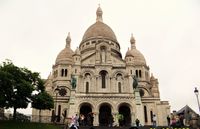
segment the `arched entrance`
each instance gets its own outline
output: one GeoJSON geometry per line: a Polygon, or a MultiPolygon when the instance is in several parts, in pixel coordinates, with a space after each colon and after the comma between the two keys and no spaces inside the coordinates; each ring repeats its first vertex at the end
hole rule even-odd
{"type": "Polygon", "coordinates": [[[102,104],[99,109],[99,125],[102,126],[109,126],[107,125],[111,124],[112,117],[111,110],[111,106],[107,104],[102,104]]]}
{"type": "Polygon", "coordinates": [[[121,105],[119,108],[119,114],[122,114],[124,119],[123,120],[121,124],[124,126],[131,126],[131,117],[130,108],[126,105],[121,105]]]}
{"type": "Polygon", "coordinates": [[[83,125],[81,126],[86,125],[92,125],[93,121],[92,110],[91,106],[92,107],[90,104],[86,103],[85,103],[81,105],[80,110],[80,115],[83,115],[84,117],[84,119],[80,121],[80,125],[83,125]]]}

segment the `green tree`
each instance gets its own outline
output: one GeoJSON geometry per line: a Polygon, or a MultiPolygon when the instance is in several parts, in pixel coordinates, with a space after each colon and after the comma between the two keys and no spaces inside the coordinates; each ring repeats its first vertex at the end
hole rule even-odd
{"type": "Polygon", "coordinates": [[[38,92],[44,91],[44,86],[42,80],[37,72],[32,72],[26,68],[20,68],[14,65],[11,61],[7,60],[7,61],[0,65],[0,107],[7,108],[14,108],[13,117],[14,121],[16,117],[16,112],[18,108],[27,108],[29,102],[31,102],[32,96],[32,92],[35,90],[40,91],[38,92]]]}
{"type": "Polygon", "coordinates": [[[40,93],[33,96],[32,107],[38,109],[39,111],[39,122],[41,122],[41,110],[49,109],[49,110],[54,107],[54,102],[52,97],[45,91],[41,92],[40,93]]]}

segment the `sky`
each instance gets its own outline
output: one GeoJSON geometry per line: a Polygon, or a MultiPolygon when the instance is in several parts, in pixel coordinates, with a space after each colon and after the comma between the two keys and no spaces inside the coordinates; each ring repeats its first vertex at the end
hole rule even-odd
{"type": "MultiPolygon", "coordinates": [[[[158,78],[161,100],[170,102],[171,107],[171,111],[178,110],[188,104],[194,110],[198,112],[197,100],[193,90],[196,86],[200,91],[200,4],[200,0],[0,0],[0,60],[1,64],[6,59],[12,60],[14,64],[20,67],[25,67],[35,72],[39,72],[42,78],[46,79],[50,73],[53,65],[58,54],[65,46],[65,42],[68,32],[70,32],[72,41],[70,47],[74,50],[78,47],[87,28],[96,21],[96,10],[99,4],[103,11],[103,21],[112,28],[121,47],[121,52],[124,58],[126,52],[130,46],[131,32],[135,38],[137,49],[143,54],[150,69],[151,73],[153,73],[154,77],[158,78]]],[[[19,111],[27,114],[31,113],[31,108],[19,111]]]]}

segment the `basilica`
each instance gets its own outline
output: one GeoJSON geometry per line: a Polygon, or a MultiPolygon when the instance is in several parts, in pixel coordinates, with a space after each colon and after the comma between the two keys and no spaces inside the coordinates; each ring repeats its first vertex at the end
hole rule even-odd
{"type": "MultiPolygon", "coordinates": [[[[92,112],[94,119],[93,124],[96,126],[103,125],[105,126],[109,124],[110,118],[113,118],[114,122],[118,123],[117,117],[119,114],[123,115],[123,124],[127,126],[133,125],[136,119],[139,119],[142,125],[152,125],[153,115],[156,115],[157,125],[167,125],[167,121],[166,117],[170,114],[170,107],[168,101],[161,101],[160,98],[158,79],[153,76],[153,74],[150,74],[150,69],[143,54],[138,50],[136,40],[132,34],[130,38],[130,47],[127,51],[123,59],[120,49],[120,45],[114,32],[108,25],[103,22],[103,10],[98,6],[96,13],[96,22],[90,26],[85,32],[79,45],[76,50],[71,50],[71,38],[69,33],[66,39],[66,43],[64,49],[60,51],[53,65],[51,73],[46,80],[45,85],[46,90],[54,99],[55,108],[48,110],[41,111],[43,116],[51,116],[55,115],[60,117],[61,119],[70,118],[76,114],[86,116],[92,112]],[[133,87],[133,75],[137,78],[138,82],[137,91],[133,87]]],[[[37,116],[39,111],[33,108],[32,114],[37,116]]]]}

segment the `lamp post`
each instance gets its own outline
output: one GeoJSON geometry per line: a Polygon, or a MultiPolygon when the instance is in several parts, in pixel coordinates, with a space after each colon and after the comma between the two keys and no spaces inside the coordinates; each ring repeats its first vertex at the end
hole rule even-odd
{"type": "Polygon", "coordinates": [[[56,95],[55,104],[55,115],[57,119],[57,96],[59,92],[60,89],[57,87],[55,90],[56,95]]]}
{"type": "Polygon", "coordinates": [[[199,114],[200,112],[200,108],[199,97],[198,99],[199,92],[196,86],[194,92],[197,98],[198,107],[199,109],[199,114]]]}

